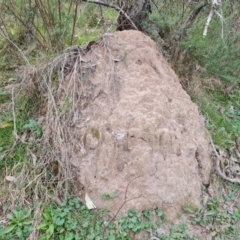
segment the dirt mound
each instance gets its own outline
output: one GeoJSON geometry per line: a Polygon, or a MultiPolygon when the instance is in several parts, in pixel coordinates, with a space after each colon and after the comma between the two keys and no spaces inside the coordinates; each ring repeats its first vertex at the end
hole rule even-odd
{"type": "Polygon", "coordinates": [[[91,43],[84,48],[80,47],[72,47],[49,63],[41,68],[38,79],[39,90],[43,101],[41,111],[44,117],[43,124],[43,131],[45,143],[42,155],[51,172],[51,165],[59,167],[53,171],[51,176],[57,179],[57,188],[62,189],[68,179],[78,180],[74,183],[80,197],[84,202],[87,194],[97,207],[104,207],[116,214],[131,208],[143,209],[153,207],[160,207],[167,213],[170,219],[174,220],[182,205],[200,206],[201,183],[208,183],[211,164],[209,152],[209,147],[201,117],[198,112],[197,106],[191,102],[190,98],[182,88],[177,77],[174,72],[158,51],[154,42],[142,33],[137,31],[124,31],[111,34],[106,34],[96,43],[91,43]]]}
{"type": "MultiPolygon", "coordinates": [[[[106,207],[114,213],[119,213],[131,208],[136,208],[140,210],[151,207],[159,207],[166,211],[170,219],[174,219],[179,211],[182,205],[189,205],[200,206],[201,183],[208,183],[211,164],[209,152],[209,147],[202,121],[196,105],[191,102],[190,98],[182,88],[175,73],[157,50],[154,42],[148,37],[137,31],[124,31],[106,35],[85,54],[81,61],[83,65],[89,64],[87,78],[82,80],[82,84],[85,94],[78,102],[78,107],[72,116],[71,133],[71,138],[76,140],[74,150],[69,159],[78,171],[78,180],[81,186],[80,196],[84,199],[86,192],[97,207],[106,207]]],[[[73,87],[65,77],[68,86],[73,87]]]]}

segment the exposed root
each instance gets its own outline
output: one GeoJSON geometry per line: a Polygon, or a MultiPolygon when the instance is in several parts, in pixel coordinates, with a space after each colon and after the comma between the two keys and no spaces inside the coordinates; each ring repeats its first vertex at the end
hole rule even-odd
{"type": "MultiPolygon", "coordinates": [[[[12,105],[14,143],[11,150],[6,151],[4,156],[11,155],[11,153],[18,144],[22,144],[26,152],[26,161],[15,165],[10,171],[6,171],[6,176],[13,176],[17,180],[10,182],[7,179],[5,185],[7,193],[4,199],[10,202],[11,207],[23,205],[27,203],[52,200],[58,204],[71,193],[75,194],[79,190],[75,188],[74,184],[77,177],[76,171],[70,160],[77,152],[84,155],[84,145],[82,142],[81,136],[77,136],[73,126],[84,124],[81,113],[94,99],[94,84],[89,80],[96,67],[96,46],[101,45],[104,49],[104,54],[106,54],[107,64],[113,65],[111,75],[114,75],[114,62],[117,61],[112,55],[108,43],[108,34],[95,43],[91,43],[84,47],[74,46],[67,49],[63,54],[56,57],[49,63],[35,67],[29,66],[24,68],[18,75],[21,80],[20,84],[12,88],[12,105]],[[33,89],[37,92],[40,104],[39,111],[35,117],[43,133],[41,140],[33,136],[28,132],[17,132],[17,108],[15,102],[20,95],[28,95],[33,89]]],[[[112,92],[116,91],[112,85],[112,92]]],[[[78,160],[81,161],[81,155],[78,160]]]]}
{"type": "Polygon", "coordinates": [[[240,179],[236,178],[231,178],[227,177],[223,171],[222,171],[220,166],[221,164],[220,165],[221,161],[221,157],[217,150],[216,149],[216,148],[213,142],[212,138],[210,138],[210,141],[216,157],[216,170],[218,175],[224,179],[230,182],[235,183],[240,183],[240,179]]]}

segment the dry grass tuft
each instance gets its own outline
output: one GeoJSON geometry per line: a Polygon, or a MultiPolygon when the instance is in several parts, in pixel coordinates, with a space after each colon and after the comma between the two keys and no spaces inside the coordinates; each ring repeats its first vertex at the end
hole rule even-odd
{"type": "Polygon", "coordinates": [[[18,206],[40,202],[55,201],[57,204],[67,197],[69,193],[75,193],[79,190],[73,184],[76,179],[76,172],[70,161],[71,157],[76,151],[76,146],[82,154],[84,151],[84,146],[74,137],[73,131],[74,119],[78,119],[81,111],[85,109],[93,98],[93,94],[94,86],[89,78],[96,68],[96,55],[94,51],[99,44],[108,52],[107,45],[107,41],[104,37],[95,43],[90,43],[84,47],[74,46],[67,49],[62,55],[58,56],[48,63],[36,67],[28,66],[21,70],[18,74],[21,81],[12,91],[12,114],[14,118],[14,135],[15,141],[11,150],[19,143],[25,144],[27,155],[24,164],[20,163],[15,165],[11,170],[5,173],[6,176],[14,176],[16,181],[5,181],[5,187],[6,195],[2,201],[11,202],[11,208],[18,206]],[[23,94],[27,95],[31,92],[39,93],[37,97],[40,103],[39,112],[34,115],[42,129],[43,134],[41,139],[30,136],[27,132],[17,133],[16,124],[15,102],[18,97],[23,94]]]}

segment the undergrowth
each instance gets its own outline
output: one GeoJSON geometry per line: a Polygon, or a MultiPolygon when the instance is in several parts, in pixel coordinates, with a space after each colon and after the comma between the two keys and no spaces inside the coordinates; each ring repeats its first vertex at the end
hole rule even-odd
{"type": "Polygon", "coordinates": [[[234,143],[234,138],[236,134],[239,135],[240,133],[240,103],[239,90],[237,89],[226,95],[221,91],[216,90],[214,91],[210,91],[207,93],[203,93],[203,91],[198,95],[193,96],[193,100],[197,103],[200,108],[205,120],[205,124],[206,128],[210,131],[213,137],[214,141],[218,146],[227,148],[231,147],[234,143]]]}
{"type": "MultiPolygon", "coordinates": [[[[7,220],[5,224],[0,224],[0,240],[16,239],[25,239],[34,233],[40,239],[54,239],[58,240],[75,239],[97,239],[102,240],[131,239],[135,236],[139,236],[142,239],[152,239],[175,240],[173,239],[197,240],[204,239],[190,233],[186,224],[174,225],[170,225],[168,232],[166,229],[167,217],[161,209],[155,209],[145,210],[140,213],[133,209],[131,209],[120,217],[116,219],[111,217],[107,212],[102,209],[96,210],[90,210],[77,199],[71,198],[66,201],[58,204],[52,203],[39,203],[35,206],[22,207],[18,207],[11,211],[6,204],[2,206],[2,210],[7,220]],[[40,205],[42,210],[42,215],[36,214],[36,206],[38,210],[40,205]],[[38,225],[34,225],[37,221],[38,225]]],[[[232,192],[222,197],[217,197],[208,199],[203,207],[198,210],[196,214],[190,214],[192,226],[199,225],[207,230],[207,236],[211,236],[213,240],[230,239],[238,239],[239,235],[239,229],[238,224],[240,220],[240,204],[236,202],[238,188],[232,186],[232,192]]],[[[184,207],[186,213],[188,208],[184,207]]]]}
{"type": "MultiPolygon", "coordinates": [[[[8,106],[7,110],[1,115],[0,120],[0,150],[1,154],[0,163],[0,171],[3,171],[3,169],[12,169],[13,165],[24,161],[26,157],[26,147],[27,145],[17,139],[13,136],[13,132],[16,131],[16,134],[23,135],[24,130],[26,133],[26,125],[31,116],[36,110],[38,106],[38,99],[35,92],[30,93],[28,97],[24,96],[18,97],[17,100],[11,98],[10,102],[14,101],[16,105],[8,106]],[[15,116],[12,114],[14,110],[15,116]]],[[[16,95],[16,92],[12,94],[16,95]]]]}
{"type": "MultiPolygon", "coordinates": [[[[197,239],[194,237],[187,233],[187,226],[185,225],[171,226],[169,235],[160,227],[167,222],[166,216],[161,209],[145,210],[141,213],[139,213],[135,210],[131,209],[127,212],[117,219],[110,217],[105,210],[90,210],[77,199],[68,199],[67,201],[63,202],[58,205],[51,203],[43,207],[43,213],[36,229],[37,229],[38,239],[49,240],[47,239],[66,240],[81,240],[79,239],[88,240],[111,240],[122,239],[129,240],[135,235],[143,236],[142,239],[160,237],[165,240],[182,239],[197,239]]],[[[34,229],[33,225],[34,213],[33,208],[24,209],[20,208],[15,209],[10,213],[8,213],[8,207],[5,205],[3,210],[8,220],[6,226],[0,225],[0,239],[13,239],[17,237],[19,240],[26,239],[34,229]]]]}

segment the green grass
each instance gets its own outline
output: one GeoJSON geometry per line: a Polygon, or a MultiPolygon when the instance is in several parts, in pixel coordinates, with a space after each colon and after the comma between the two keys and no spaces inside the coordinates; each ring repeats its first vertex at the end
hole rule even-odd
{"type": "Polygon", "coordinates": [[[0,104],[2,104],[10,102],[11,98],[10,94],[7,94],[3,92],[1,93],[0,91],[0,104]]]}
{"type": "Polygon", "coordinates": [[[11,108],[6,112],[0,116],[0,155],[4,157],[0,157],[0,172],[5,168],[11,169],[14,164],[22,162],[26,159],[26,149],[27,145],[18,140],[14,138],[13,132],[14,128],[14,123],[15,121],[17,134],[21,137],[24,131],[28,131],[23,127],[31,117],[33,113],[35,113],[38,107],[38,103],[37,92],[31,92],[33,93],[27,92],[30,94],[26,95],[20,97],[15,103],[15,109],[16,119],[14,119],[12,113],[11,108]]]}
{"type": "Polygon", "coordinates": [[[229,95],[225,95],[217,90],[214,92],[209,92],[208,94],[204,93],[194,96],[193,100],[198,104],[205,119],[205,124],[206,128],[210,131],[213,137],[214,142],[219,146],[223,148],[230,147],[234,142],[234,138],[236,134],[240,135],[240,117],[239,90],[235,90],[229,95]]]}

